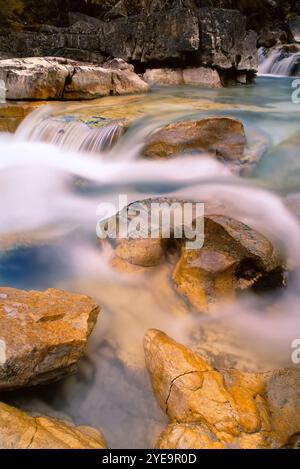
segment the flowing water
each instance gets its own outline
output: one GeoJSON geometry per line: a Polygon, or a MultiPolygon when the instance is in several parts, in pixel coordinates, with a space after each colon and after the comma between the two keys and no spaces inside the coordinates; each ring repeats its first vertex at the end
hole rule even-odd
{"type": "Polygon", "coordinates": [[[264,75],[294,76],[300,76],[300,48],[295,45],[290,46],[279,46],[274,48],[270,50],[261,47],[258,52],[259,56],[259,74],[264,75]]]}
{"type": "Polygon", "coordinates": [[[5,394],[1,399],[30,411],[73,420],[76,424],[86,424],[102,429],[111,448],[151,447],[167,420],[156,403],[144,366],[141,340],[149,327],[159,328],[183,343],[197,349],[197,332],[202,327],[210,327],[212,322],[224,321],[238,330],[239,352],[248,361],[248,351],[257,353],[262,366],[290,366],[291,341],[300,335],[299,303],[300,175],[299,135],[300,121],[299,105],[292,104],[291,78],[258,78],[256,86],[237,87],[215,90],[193,88],[159,89],[147,96],[111,97],[87,103],[54,104],[38,109],[26,118],[15,135],[0,134],[0,284],[18,288],[33,289],[62,288],[90,295],[101,305],[102,311],[90,341],[87,355],[81,362],[78,374],[51,385],[5,394]],[[164,266],[150,275],[125,275],[110,269],[110,251],[101,249],[96,237],[97,207],[102,202],[118,202],[118,194],[126,194],[129,202],[162,195],[204,201],[207,212],[217,209],[239,219],[269,237],[288,260],[293,273],[287,287],[279,296],[256,298],[250,297],[222,306],[216,318],[212,319],[189,310],[174,291],[164,266]],[[228,115],[242,120],[246,128],[247,146],[242,163],[242,172],[199,154],[184,154],[168,160],[144,160],[139,157],[147,135],[162,124],[179,119],[197,119],[209,115],[228,115]],[[269,314],[270,305],[279,311],[275,314],[269,314]]]}

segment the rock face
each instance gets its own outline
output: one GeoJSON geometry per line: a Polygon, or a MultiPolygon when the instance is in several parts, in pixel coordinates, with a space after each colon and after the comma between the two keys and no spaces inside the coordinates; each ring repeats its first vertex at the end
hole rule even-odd
{"type": "MultiPolygon", "coordinates": [[[[243,223],[223,215],[205,215],[204,220],[204,245],[200,248],[188,249],[185,236],[175,238],[175,232],[179,229],[183,233],[182,211],[183,201],[162,198],[158,199],[149,199],[131,204],[119,213],[116,219],[105,220],[102,224],[102,229],[110,224],[115,224],[118,233],[121,219],[128,220],[129,232],[127,239],[120,237],[113,240],[114,246],[114,255],[113,264],[116,268],[130,272],[136,268],[154,267],[165,261],[168,266],[177,291],[199,312],[212,314],[221,301],[234,299],[237,294],[246,291],[267,291],[282,287],[285,282],[284,264],[278,253],[270,242],[264,236],[243,223]],[[157,234],[153,237],[143,231],[139,235],[130,233],[130,226],[135,217],[150,218],[153,205],[158,206],[161,214],[167,209],[172,222],[170,224],[170,237],[163,236],[164,227],[160,220],[156,228],[157,234]],[[178,220],[178,213],[181,218],[181,224],[178,220]]],[[[200,239],[202,233],[197,233],[197,238],[200,239]]]]}
{"type": "Polygon", "coordinates": [[[0,449],[106,449],[106,444],[104,438],[101,432],[91,427],[81,426],[76,427],[59,420],[43,417],[32,417],[17,409],[0,402],[0,449]]]}
{"type": "Polygon", "coordinates": [[[131,69],[104,68],[96,66],[84,64],[61,58],[26,58],[22,59],[14,59],[0,60],[0,79],[4,80],[7,90],[7,99],[21,100],[24,99],[37,99],[41,100],[48,99],[88,99],[115,94],[122,94],[144,92],[148,90],[149,86],[142,80],[131,69]]]}
{"type": "Polygon", "coordinates": [[[296,16],[296,17],[290,19],[289,24],[289,28],[295,42],[300,42],[300,16],[296,16]]]}
{"type": "Polygon", "coordinates": [[[245,148],[246,141],[244,127],[240,121],[226,117],[211,117],[195,121],[183,121],[170,124],[155,132],[150,136],[143,152],[146,157],[154,158],[158,157],[162,158],[171,156],[177,154],[195,151],[204,152],[208,152],[226,160],[233,161],[239,160],[243,155],[245,148]]]}
{"type": "Polygon", "coordinates": [[[187,348],[177,343],[161,332],[151,329],[145,337],[144,344],[146,364],[158,402],[169,418],[170,424],[160,438],[156,447],[163,449],[203,449],[232,448],[249,449],[280,448],[293,445],[294,438],[300,433],[300,414],[299,410],[300,398],[299,386],[300,372],[295,369],[280,370],[260,374],[246,373],[231,369],[221,370],[214,369],[198,355],[187,348]]]}
{"type": "Polygon", "coordinates": [[[221,79],[217,71],[209,68],[201,67],[197,67],[193,68],[189,68],[181,69],[180,68],[174,69],[169,68],[159,69],[148,69],[143,76],[143,79],[150,85],[167,85],[171,86],[188,85],[213,88],[218,88],[222,87],[221,79]]]}
{"type": "Polygon", "coordinates": [[[45,25],[32,32],[26,31],[5,33],[0,38],[0,56],[6,57],[43,56],[62,56],[84,61],[102,63],[109,57],[118,57],[131,62],[145,69],[147,65],[178,66],[202,66],[213,67],[221,70],[228,69],[253,71],[257,69],[256,33],[246,29],[246,19],[239,11],[214,8],[183,7],[177,4],[162,13],[154,8],[147,10],[140,9],[138,14],[126,16],[120,13],[112,15],[107,21],[100,20],[90,21],[84,16],[77,17],[78,21],[66,28],[45,25]]]}
{"type": "Polygon", "coordinates": [[[0,390],[4,390],[44,383],[59,379],[66,374],[76,371],[78,362],[85,352],[88,338],[92,331],[98,316],[99,308],[90,298],[54,289],[50,289],[45,292],[15,290],[11,288],[0,288],[0,320],[1,324],[0,341],[1,352],[0,361],[0,390]]]}

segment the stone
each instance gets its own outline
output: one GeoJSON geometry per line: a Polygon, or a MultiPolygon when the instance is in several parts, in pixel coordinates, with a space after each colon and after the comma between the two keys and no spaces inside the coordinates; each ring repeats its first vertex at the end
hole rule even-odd
{"type": "Polygon", "coordinates": [[[246,18],[239,11],[216,8],[200,8],[194,4],[175,2],[164,7],[166,3],[157,2],[134,8],[124,1],[111,3],[101,10],[105,13],[98,19],[80,14],[71,15],[71,27],[43,26],[35,27],[34,31],[25,30],[4,32],[0,35],[0,56],[11,57],[38,56],[63,56],[78,60],[100,64],[110,57],[118,57],[135,64],[143,72],[148,67],[187,67],[192,64],[196,67],[205,66],[219,69],[248,70],[255,71],[257,67],[257,33],[246,28],[246,18]],[[108,21],[103,21],[105,14],[109,16],[108,21]],[[118,2],[118,9],[114,8],[118,2]]]}
{"type": "Polygon", "coordinates": [[[0,402],[0,449],[106,449],[106,443],[101,432],[93,428],[85,426],[74,426],[63,421],[46,417],[33,417],[20,410],[0,402]]]}
{"type": "Polygon", "coordinates": [[[204,152],[208,152],[228,161],[236,161],[242,158],[245,148],[246,141],[244,128],[242,123],[235,119],[227,117],[211,117],[195,121],[179,121],[168,125],[154,132],[147,140],[143,153],[145,157],[154,158],[162,158],[169,157],[175,154],[186,153],[194,151],[204,152]]]}
{"type": "Polygon", "coordinates": [[[159,85],[178,86],[184,84],[183,79],[183,72],[181,68],[176,69],[168,68],[158,68],[156,69],[147,69],[143,76],[144,81],[148,83],[148,84],[152,86],[159,85]]]}
{"type": "Polygon", "coordinates": [[[200,42],[201,46],[200,51],[202,64],[211,67],[217,67],[221,69],[229,69],[234,68],[238,70],[256,70],[258,65],[257,44],[257,33],[246,29],[246,18],[241,15],[239,11],[205,7],[199,9],[200,37],[200,42]]]}
{"type": "Polygon", "coordinates": [[[295,16],[290,19],[288,24],[289,26],[289,28],[293,37],[294,42],[300,42],[300,16],[295,16]]]}
{"type": "Polygon", "coordinates": [[[275,289],[284,286],[284,271],[283,262],[271,243],[262,235],[241,222],[228,217],[216,215],[209,215],[204,218],[204,246],[200,249],[189,250],[183,247],[181,255],[173,273],[173,279],[178,290],[183,296],[187,298],[193,307],[202,312],[213,313],[222,300],[235,298],[236,293],[251,289],[258,291],[275,289]]]}
{"type": "Polygon", "coordinates": [[[175,69],[168,68],[152,69],[147,69],[143,76],[144,81],[145,81],[151,85],[167,85],[171,86],[188,85],[203,87],[218,88],[223,87],[218,72],[209,68],[201,67],[193,68],[191,67],[184,69],[179,68],[175,69]]]}
{"type": "MultiPolygon", "coordinates": [[[[182,206],[184,202],[167,198],[157,198],[133,203],[126,207],[115,217],[102,221],[101,226],[103,232],[107,233],[107,226],[114,227],[113,233],[117,235],[112,241],[113,249],[113,266],[127,272],[134,271],[133,267],[156,267],[165,262],[169,269],[176,290],[198,312],[214,314],[222,302],[235,299],[238,294],[249,291],[256,292],[270,291],[285,287],[285,262],[269,240],[265,236],[239,221],[224,215],[218,215],[213,212],[204,216],[204,245],[200,248],[189,249],[184,236],[175,238],[175,232],[179,227],[182,234],[183,223],[179,224],[175,211],[179,208],[182,217],[182,206]],[[151,226],[152,230],[156,228],[155,239],[150,232],[131,233],[130,227],[135,228],[134,218],[138,217],[147,220],[147,230],[149,226],[152,204],[157,204],[161,214],[164,206],[169,210],[170,224],[170,231],[167,238],[161,231],[167,227],[162,227],[160,219],[157,227],[151,226]],[[119,234],[122,227],[119,220],[124,218],[127,223],[130,231],[125,238],[119,234]]],[[[197,239],[201,239],[202,233],[197,233],[197,239]]]]}
{"type": "Polygon", "coordinates": [[[287,369],[261,373],[245,373],[231,369],[219,370],[212,367],[196,353],[175,341],[160,331],[150,330],[145,337],[144,342],[146,364],[154,392],[161,407],[169,418],[170,424],[159,440],[157,446],[162,449],[228,448],[251,449],[276,449],[291,445],[300,430],[300,415],[299,411],[300,395],[299,389],[300,371],[296,369],[287,369]]]}
{"type": "Polygon", "coordinates": [[[59,60],[52,60],[45,58],[28,58],[26,59],[16,59],[0,60],[0,78],[5,82],[7,90],[7,99],[13,99],[17,100],[26,99],[62,99],[65,85],[67,79],[70,75],[71,69],[67,63],[59,60]]]}
{"type": "Polygon", "coordinates": [[[0,291],[0,321],[1,325],[0,340],[3,352],[0,367],[0,390],[8,390],[25,386],[31,386],[57,380],[68,374],[76,371],[79,359],[84,355],[89,337],[97,320],[99,308],[89,297],[70,293],[61,290],[51,289],[44,292],[16,290],[12,288],[2,287],[0,291]]]}
{"type": "Polygon", "coordinates": [[[0,79],[3,79],[6,84],[7,90],[7,98],[12,100],[33,99],[45,100],[48,99],[66,99],[70,100],[79,99],[89,99],[116,94],[120,95],[125,94],[144,92],[148,91],[149,87],[138,75],[134,73],[130,66],[126,67],[124,62],[120,63],[117,69],[116,65],[104,68],[95,65],[82,63],[62,58],[42,58],[32,58],[0,60],[0,79]]]}

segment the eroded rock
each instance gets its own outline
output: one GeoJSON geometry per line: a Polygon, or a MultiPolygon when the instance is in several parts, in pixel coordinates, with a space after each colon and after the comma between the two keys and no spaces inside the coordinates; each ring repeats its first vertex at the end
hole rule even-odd
{"type": "Polygon", "coordinates": [[[209,152],[216,156],[226,160],[235,161],[241,159],[244,153],[246,141],[244,128],[242,123],[235,119],[227,117],[211,117],[195,121],[181,121],[170,124],[154,132],[147,140],[143,153],[147,157],[154,158],[161,157],[159,158],[168,157],[177,154],[195,151],[209,152]]]}
{"type": "Polygon", "coordinates": [[[152,86],[155,85],[167,85],[171,86],[188,85],[213,88],[220,88],[222,85],[218,71],[210,68],[200,67],[190,67],[188,68],[169,68],[147,69],[143,76],[143,79],[152,86]]]}
{"type": "Polygon", "coordinates": [[[149,87],[138,75],[134,73],[130,67],[124,67],[124,61],[118,65],[116,62],[113,67],[107,67],[105,68],[94,65],[77,62],[68,59],[48,57],[46,58],[41,57],[39,58],[32,58],[0,60],[0,79],[4,80],[7,90],[7,99],[38,99],[42,100],[49,99],[88,99],[111,95],[118,95],[143,92],[148,91],[149,87]]]}
{"type": "Polygon", "coordinates": [[[78,362],[85,352],[88,338],[92,331],[97,319],[99,308],[89,297],[74,294],[59,290],[51,289],[44,292],[15,290],[17,289],[2,287],[0,291],[0,321],[1,325],[0,338],[1,349],[0,368],[0,390],[10,389],[44,383],[60,379],[64,375],[76,371],[78,362]]]}
{"type": "Polygon", "coordinates": [[[106,443],[101,432],[93,428],[85,426],[81,426],[75,427],[68,423],[55,419],[44,417],[33,417],[13,407],[0,402],[0,448],[3,449],[106,449],[106,443]]]}
{"type": "MultiPolygon", "coordinates": [[[[222,300],[233,300],[240,293],[247,291],[263,292],[277,289],[285,286],[285,265],[279,253],[265,236],[239,221],[224,215],[207,214],[204,218],[204,244],[200,247],[189,248],[185,234],[185,227],[182,217],[183,202],[175,199],[161,198],[157,199],[149,199],[131,204],[123,209],[117,216],[102,222],[101,227],[104,233],[110,227],[116,236],[112,241],[114,252],[113,266],[127,272],[136,271],[137,267],[155,267],[165,262],[168,267],[176,289],[198,312],[214,313],[222,300]],[[160,217],[165,212],[170,218],[170,226],[163,226],[160,217]],[[136,219],[141,222],[140,231],[135,233],[136,219]],[[122,226],[129,228],[125,237],[121,236],[122,226]],[[174,235],[179,230],[180,236],[174,235]],[[151,232],[149,227],[152,219],[151,232]]],[[[202,224],[198,223],[197,239],[202,241],[202,224]]],[[[193,218],[194,225],[197,218],[193,218]]]]}
{"type": "Polygon", "coordinates": [[[220,370],[213,368],[197,354],[177,343],[160,331],[150,330],[145,337],[144,344],[146,364],[155,394],[161,407],[167,414],[171,424],[163,434],[158,443],[159,448],[181,449],[208,448],[236,448],[247,449],[280,448],[291,443],[300,430],[300,414],[299,409],[300,397],[299,386],[300,374],[299,370],[291,369],[262,373],[243,373],[234,369],[220,370]]]}

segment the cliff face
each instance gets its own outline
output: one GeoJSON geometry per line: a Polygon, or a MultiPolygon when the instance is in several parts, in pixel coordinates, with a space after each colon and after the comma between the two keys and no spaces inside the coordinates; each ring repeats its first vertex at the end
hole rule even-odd
{"type": "Polygon", "coordinates": [[[70,26],[69,13],[76,12],[101,19],[109,19],[118,17],[136,15],[143,12],[148,14],[165,11],[177,7],[183,7],[195,9],[203,7],[209,7],[233,9],[239,10],[242,14],[247,16],[249,28],[261,27],[269,20],[281,24],[290,14],[300,14],[300,0],[51,0],[10,0],[0,0],[0,26],[17,30],[43,24],[48,24],[56,26],[70,26]]]}

